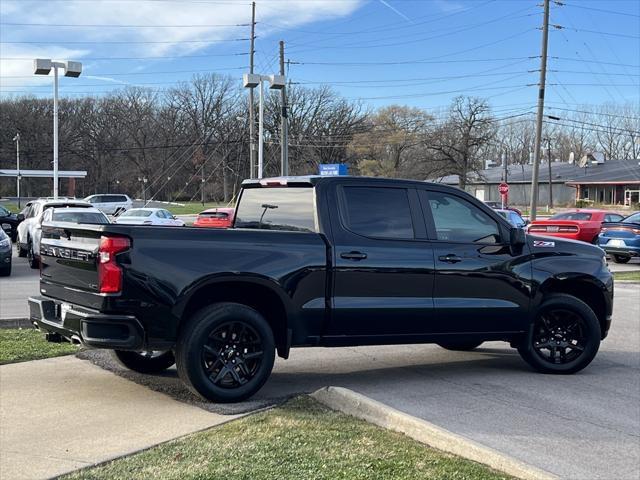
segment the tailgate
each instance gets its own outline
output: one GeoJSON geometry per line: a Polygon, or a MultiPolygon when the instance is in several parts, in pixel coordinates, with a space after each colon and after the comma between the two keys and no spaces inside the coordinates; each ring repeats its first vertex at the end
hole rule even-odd
{"type": "Polygon", "coordinates": [[[43,223],[40,249],[41,263],[41,282],[55,284],[94,293],[99,292],[98,281],[98,268],[97,263],[100,240],[103,233],[102,227],[89,225],[80,226],[74,223],[43,223]]]}

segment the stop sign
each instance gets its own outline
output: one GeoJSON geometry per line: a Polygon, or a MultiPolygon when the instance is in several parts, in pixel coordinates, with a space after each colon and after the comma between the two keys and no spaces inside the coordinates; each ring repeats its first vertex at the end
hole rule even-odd
{"type": "Polygon", "coordinates": [[[509,186],[508,184],[503,182],[503,183],[500,184],[498,188],[500,194],[505,195],[507,194],[509,190],[509,186]]]}

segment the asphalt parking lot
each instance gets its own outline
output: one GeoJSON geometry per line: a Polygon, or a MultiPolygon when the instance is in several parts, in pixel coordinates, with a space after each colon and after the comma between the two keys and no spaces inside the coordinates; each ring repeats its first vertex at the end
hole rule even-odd
{"type": "MultiPolygon", "coordinates": [[[[218,405],[201,402],[183,387],[174,368],[159,376],[143,376],[124,370],[113,362],[109,353],[102,351],[82,352],[82,357],[137,383],[213,412],[227,414],[246,412],[278,402],[287,397],[331,385],[349,388],[398,409],[565,478],[578,479],[640,479],[640,285],[619,283],[616,287],[614,318],[611,332],[591,366],[579,374],[568,376],[534,374],[513,350],[499,342],[487,343],[473,353],[448,352],[434,345],[411,345],[330,349],[313,348],[293,350],[289,361],[278,360],[272,377],[261,391],[248,402],[232,405],[218,405]]],[[[15,276],[0,280],[0,291],[3,307],[21,299],[37,287],[37,271],[30,271],[22,259],[16,259],[15,276]]],[[[615,267],[638,269],[636,263],[615,267]]]]}

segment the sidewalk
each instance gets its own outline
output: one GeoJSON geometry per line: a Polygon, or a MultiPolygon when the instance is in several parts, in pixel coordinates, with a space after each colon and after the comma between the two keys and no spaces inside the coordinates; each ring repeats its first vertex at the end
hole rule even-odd
{"type": "Polygon", "coordinates": [[[219,415],[182,403],[117,376],[90,363],[71,356],[0,366],[0,476],[4,479],[44,479],[140,450],[177,437],[226,422],[237,417],[219,415]]]}

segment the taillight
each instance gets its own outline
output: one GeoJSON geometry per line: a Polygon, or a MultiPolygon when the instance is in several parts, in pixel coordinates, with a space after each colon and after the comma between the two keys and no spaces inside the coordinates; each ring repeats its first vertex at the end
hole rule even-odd
{"type": "Polygon", "coordinates": [[[546,233],[547,229],[546,226],[542,225],[532,225],[529,227],[529,231],[532,232],[540,232],[545,231],[546,233]]]}
{"type": "Polygon", "coordinates": [[[574,233],[579,231],[577,230],[579,230],[577,226],[561,226],[558,228],[558,232],[565,233],[574,233]]]}
{"type": "Polygon", "coordinates": [[[130,242],[128,238],[124,237],[111,237],[101,236],[98,257],[98,266],[99,288],[100,293],[119,293],[122,288],[122,270],[116,262],[115,255],[130,248],[130,242]]]}

